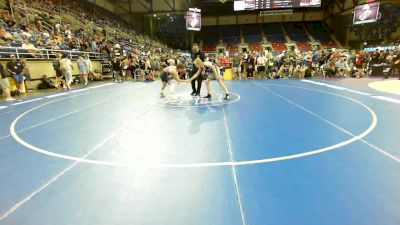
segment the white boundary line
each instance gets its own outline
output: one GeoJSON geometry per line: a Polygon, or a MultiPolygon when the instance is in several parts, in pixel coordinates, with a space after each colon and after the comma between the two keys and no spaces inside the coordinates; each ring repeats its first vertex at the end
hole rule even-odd
{"type": "Polygon", "coordinates": [[[370,96],[373,98],[389,102],[400,104],[400,99],[393,98],[384,96],[370,96]]]}
{"type": "MultiPolygon", "coordinates": [[[[200,98],[194,98],[192,99],[196,101],[196,104],[194,105],[182,105],[166,104],[159,102],[159,106],[160,105],[168,107],[183,108],[189,108],[204,107],[217,106],[221,106],[233,103],[239,101],[241,97],[237,94],[232,92],[230,92],[230,95],[234,95],[238,97],[238,98],[232,101],[228,101],[220,102],[222,101],[217,102],[213,102],[209,104],[202,104],[204,105],[197,104],[200,98]]],[[[219,98],[218,98],[219,100],[221,99],[219,98]]]]}
{"type": "Polygon", "coordinates": [[[56,94],[45,96],[43,97],[47,98],[52,98],[61,96],[69,94],[69,92],[63,92],[61,93],[56,94]]]}
{"type": "MultiPolygon", "coordinates": [[[[137,163],[133,165],[129,163],[110,162],[108,161],[92,160],[55,153],[44,149],[39,148],[28,143],[19,137],[15,130],[16,125],[19,120],[34,109],[31,109],[19,115],[12,123],[10,127],[10,132],[14,139],[22,145],[33,151],[35,151],[46,155],[69,160],[83,162],[93,164],[117,167],[146,167],[179,168],[213,167],[246,165],[255,164],[266,163],[300,158],[333,150],[344,146],[361,139],[368,135],[368,134],[374,130],[377,124],[377,117],[374,111],[364,104],[356,100],[349,97],[337,94],[322,90],[288,85],[274,85],[277,86],[282,86],[295,88],[314,91],[316,92],[325,93],[344,98],[360,105],[367,109],[371,115],[372,119],[370,126],[366,130],[350,139],[334,145],[312,150],[306,152],[290,155],[278,157],[255,160],[251,160],[234,162],[226,162],[182,163],[165,164],[155,163],[137,163]]],[[[41,107],[40,105],[35,108],[41,107]]]]}
{"type": "MultiPolygon", "coordinates": [[[[246,225],[245,215],[244,212],[241,197],[240,191],[238,183],[235,165],[232,165],[231,168],[232,175],[235,187],[235,190],[239,207],[240,212],[241,216],[241,220],[243,225],[246,225]]],[[[235,160],[234,154],[232,149],[231,138],[227,121],[226,114],[224,106],[222,108],[224,120],[225,129],[226,133],[228,149],[229,157],[231,163],[232,161],[232,164],[235,160]]]]}
{"type": "MultiPolygon", "coordinates": [[[[292,104],[297,107],[314,116],[328,124],[349,135],[353,137],[357,136],[336,124],[333,123],[329,121],[317,114],[294,102],[291,100],[261,85],[258,86],[260,86],[264,89],[273,94],[292,104]]],[[[400,162],[400,158],[397,157],[378,147],[361,138],[359,140],[372,148],[394,160],[398,162],[400,162]]]]}
{"type": "MultiPolygon", "coordinates": [[[[43,185],[38,189],[34,191],[26,197],[9,209],[4,213],[0,216],[0,222],[7,218],[10,215],[15,211],[26,203],[38,194],[56,181],[62,176],[68,172],[80,163],[78,160],[59,173],[46,183],[43,185]]],[[[99,144],[90,151],[84,155],[83,154],[82,158],[86,158],[102,147],[103,145],[113,138],[119,133],[115,131],[115,133],[105,139],[99,144]]]]}
{"type": "Polygon", "coordinates": [[[86,91],[87,91],[91,90],[87,88],[88,89],[81,88],[83,89],[77,89],[69,91],[70,93],[74,93],[86,91]]]}
{"type": "Polygon", "coordinates": [[[350,92],[355,93],[366,96],[369,96],[373,98],[389,102],[400,104],[400,99],[393,98],[384,96],[371,96],[373,95],[365,92],[364,92],[353,90],[346,88],[328,84],[322,82],[318,82],[309,80],[300,80],[303,82],[309,83],[317,85],[324,86],[340,90],[344,90],[350,92]]]}
{"type": "MultiPolygon", "coordinates": [[[[31,129],[54,121],[70,115],[93,107],[97,105],[105,102],[115,98],[115,95],[104,100],[91,105],[87,106],[83,108],[79,109],[73,111],[62,115],[51,119],[46,121],[41,122],[41,123],[30,126],[31,127],[24,128],[16,132],[17,133],[21,133],[23,132],[31,129]]],[[[106,92],[109,90],[105,90],[103,91],[93,92],[89,92],[82,94],[59,99],[48,102],[30,109],[30,110],[45,106],[46,105],[56,102],[67,99],[81,96],[86,95],[106,92]]],[[[7,138],[13,135],[9,134],[0,138],[0,140],[7,138]]],[[[144,88],[146,85],[142,86],[138,88],[133,90],[130,90],[130,92],[144,88]]],[[[124,92],[120,95],[125,94],[124,92]]]]}
{"type": "MultiPolygon", "coordinates": [[[[33,192],[26,197],[15,205],[9,209],[2,215],[0,215],[0,222],[5,219],[15,211],[29,201],[38,194],[68,172],[81,162],[77,161],[76,161],[73,163],[54,177],[45,184],[38,189],[33,192]]],[[[100,143],[82,157],[82,158],[86,158],[93,154],[93,153],[99,149],[106,143],[118,135],[122,129],[123,128],[119,129],[113,134],[106,138],[100,143]]],[[[147,107],[143,111],[138,117],[139,118],[140,118],[149,110],[154,106],[157,104],[152,104],[147,107]]],[[[134,89],[137,90],[143,88],[144,86],[139,87],[141,88],[134,89]]]]}
{"type": "Polygon", "coordinates": [[[9,107],[8,106],[0,106],[0,109],[4,109],[9,107]]]}
{"type": "Polygon", "coordinates": [[[20,102],[14,103],[11,105],[15,105],[13,106],[18,105],[19,105],[32,102],[38,101],[44,99],[42,98],[35,98],[37,99],[33,99],[20,102]]]}
{"type": "Polygon", "coordinates": [[[349,92],[355,93],[366,96],[370,96],[373,95],[365,92],[363,92],[350,89],[345,90],[349,92]]]}

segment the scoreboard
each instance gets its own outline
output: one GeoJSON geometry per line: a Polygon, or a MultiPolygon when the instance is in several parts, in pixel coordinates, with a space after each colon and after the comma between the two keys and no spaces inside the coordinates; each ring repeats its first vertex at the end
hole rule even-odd
{"type": "Polygon", "coordinates": [[[321,0],[241,0],[237,1],[234,1],[234,10],[236,11],[249,10],[254,10],[275,9],[291,8],[308,7],[320,7],[321,5],[321,0]]]}

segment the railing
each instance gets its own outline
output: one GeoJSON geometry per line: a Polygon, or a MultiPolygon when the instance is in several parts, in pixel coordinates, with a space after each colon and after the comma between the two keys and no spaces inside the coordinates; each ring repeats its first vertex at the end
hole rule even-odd
{"type": "Polygon", "coordinates": [[[71,60],[72,59],[77,59],[79,55],[88,55],[90,59],[94,59],[101,60],[103,55],[101,54],[103,53],[94,52],[74,51],[68,50],[64,50],[42,49],[29,49],[14,47],[0,47],[0,58],[10,58],[10,55],[15,55],[17,59],[24,57],[28,58],[47,59],[51,59],[56,58],[57,53],[58,54],[68,54],[71,60]]]}

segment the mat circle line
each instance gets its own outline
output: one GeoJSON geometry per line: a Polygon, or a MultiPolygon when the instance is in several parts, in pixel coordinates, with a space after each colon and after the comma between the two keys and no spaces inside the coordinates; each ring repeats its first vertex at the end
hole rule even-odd
{"type": "MultiPolygon", "coordinates": [[[[207,107],[220,106],[234,103],[240,100],[241,96],[235,93],[231,92],[230,93],[231,97],[236,95],[236,99],[232,100],[222,101],[222,97],[218,97],[219,102],[211,101],[210,103],[206,103],[197,105],[182,105],[165,103],[159,102],[158,104],[162,106],[169,107],[183,108],[187,108],[194,107],[192,108],[201,107],[207,107]]],[[[207,100],[206,98],[198,98],[200,99],[207,100]]],[[[193,98],[193,100],[191,101],[193,101],[197,98],[193,98]]],[[[188,94],[189,95],[190,95],[189,91],[188,94]]]]}
{"type": "MultiPolygon", "coordinates": [[[[283,156],[269,158],[250,160],[230,162],[230,161],[215,162],[193,163],[125,163],[113,162],[98,160],[94,160],[66,155],[52,152],[32,145],[21,138],[20,138],[15,129],[18,121],[29,113],[39,108],[49,104],[47,103],[40,105],[28,110],[16,117],[10,126],[10,131],[11,135],[16,141],[30,150],[49,156],[72,161],[97,165],[101,165],[115,167],[146,167],[169,168],[188,168],[211,167],[240,166],[267,163],[300,158],[329,151],[345,146],[365,137],[375,129],[378,119],[376,113],[366,105],[359,101],[349,97],[327,91],[303,87],[298,86],[286,85],[263,84],[269,86],[282,86],[307,90],[328,94],[344,98],[362,106],[369,112],[372,118],[371,123],[367,129],[361,133],[345,141],[329,146],[304,152],[300,153],[283,156]]],[[[56,101],[52,101],[51,103],[56,102],[56,101]]],[[[61,99],[57,101],[63,100],[61,99]]]]}

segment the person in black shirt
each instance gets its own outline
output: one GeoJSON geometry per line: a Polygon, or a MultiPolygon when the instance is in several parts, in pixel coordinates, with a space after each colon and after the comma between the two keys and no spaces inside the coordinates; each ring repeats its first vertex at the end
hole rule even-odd
{"type": "Polygon", "coordinates": [[[48,75],[43,75],[41,81],[42,82],[38,85],[38,89],[43,89],[56,88],[56,86],[54,84],[53,80],[51,80],[51,79],[46,76],[48,75]]]}
{"type": "Polygon", "coordinates": [[[22,74],[24,68],[23,64],[19,61],[17,61],[15,55],[12,55],[10,56],[11,60],[6,64],[7,70],[17,82],[17,86],[21,94],[25,94],[23,82],[24,84],[24,78],[22,74]]]}
{"type": "MultiPolygon", "coordinates": [[[[201,87],[203,78],[202,73],[197,77],[197,78],[191,81],[192,88],[192,92],[191,95],[196,96],[200,96],[201,87]],[[197,80],[197,90],[195,84],[197,80]]],[[[203,63],[205,59],[205,55],[202,51],[201,52],[197,43],[194,43],[192,48],[192,52],[193,51],[191,56],[192,60],[193,63],[197,57],[198,58],[199,58],[203,63]]],[[[191,73],[191,77],[195,74],[196,74],[198,70],[196,66],[193,66],[193,69],[191,73]]]]}
{"type": "Polygon", "coordinates": [[[111,63],[113,71],[113,74],[116,82],[120,82],[121,84],[122,80],[122,62],[118,57],[114,57],[111,63]]]}

